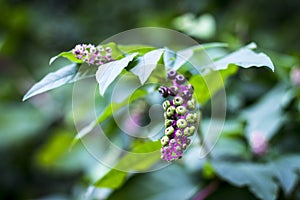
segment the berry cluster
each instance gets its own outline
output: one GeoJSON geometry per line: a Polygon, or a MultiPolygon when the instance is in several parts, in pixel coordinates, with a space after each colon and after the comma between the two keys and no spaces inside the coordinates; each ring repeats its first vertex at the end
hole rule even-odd
{"type": "Polygon", "coordinates": [[[170,98],[164,102],[163,107],[165,111],[164,115],[165,119],[165,135],[161,138],[161,142],[162,146],[161,151],[162,155],[161,158],[165,160],[170,162],[181,158],[184,151],[190,143],[189,137],[193,135],[196,129],[197,124],[199,117],[196,111],[196,101],[192,97],[194,90],[192,85],[186,84],[186,80],[184,76],[177,74],[177,72],[173,70],[170,70],[167,75],[168,79],[172,80],[173,85],[169,87],[160,86],[158,90],[164,98],[170,98]]]}
{"type": "Polygon", "coordinates": [[[86,63],[96,65],[101,65],[108,62],[113,60],[112,55],[112,49],[109,47],[104,48],[103,46],[99,45],[95,47],[94,45],[88,44],[78,44],[80,45],[76,45],[72,52],[76,57],[76,58],[81,60],[86,63]]]}

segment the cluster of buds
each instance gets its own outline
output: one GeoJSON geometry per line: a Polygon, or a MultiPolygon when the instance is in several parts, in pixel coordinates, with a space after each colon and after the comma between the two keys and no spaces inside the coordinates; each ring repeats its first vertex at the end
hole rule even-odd
{"type": "Polygon", "coordinates": [[[78,44],[80,45],[76,45],[72,52],[75,56],[77,59],[81,60],[86,63],[94,65],[101,65],[105,63],[109,62],[113,60],[112,55],[112,49],[109,47],[104,48],[103,46],[99,45],[95,47],[94,45],[88,44],[78,44]]]}
{"type": "Polygon", "coordinates": [[[164,98],[169,98],[163,102],[163,107],[165,111],[164,115],[165,121],[165,135],[161,139],[162,148],[161,149],[161,159],[171,162],[181,158],[184,151],[190,143],[190,139],[189,137],[193,135],[196,130],[197,124],[199,120],[199,116],[196,110],[196,102],[193,98],[194,89],[192,85],[186,84],[186,80],[184,76],[177,74],[177,72],[173,70],[168,72],[167,76],[169,80],[172,80],[173,85],[169,87],[160,86],[158,90],[164,98]]]}

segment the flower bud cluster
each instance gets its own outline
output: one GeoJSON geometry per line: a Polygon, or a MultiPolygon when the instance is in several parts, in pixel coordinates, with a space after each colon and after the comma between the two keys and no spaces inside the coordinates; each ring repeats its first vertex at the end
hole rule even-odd
{"type": "Polygon", "coordinates": [[[161,140],[162,147],[161,150],[161,159],[171,162],[181,158],[184,151],[190,143],[190,139],[189,137],[193,135],[196,129],[199,117],[196,111],[196,102],[192,96],[194,92],[193,86],[189,84],[186,84],[186,80],[184,76],[177,74],[177,72],[173,70],[168,72],[168,79],[173,81],[173,85],[169,87],[160,86],[158,90],[164,98],[169,98],[163,102],[165,125],[165,133],[161,140]]]}
{"type": "Polygon", "coordinates": [[[75,47],[72,51],[73,54],[75,55],[77,59],[81,60],[86,63],[94,65],[101,65],[108,62],[113,60],[112,55],[112,49],[109,47],[104,48],[103,46],[99,45],[95,47],[94,45],[88,44],[79,44],[75,46],[75,47]]]}

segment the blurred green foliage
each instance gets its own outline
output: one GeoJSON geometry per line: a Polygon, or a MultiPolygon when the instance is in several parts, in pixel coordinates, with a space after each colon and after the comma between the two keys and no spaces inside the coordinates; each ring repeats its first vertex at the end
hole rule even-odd
{"type": "MultiPolygon", "coordinates": [[[[255,124],[264,123],[263,127],[276,127],[268,133],[275,136],[269,141],[271,156],[286,153],[299,154],[299,129],[300,94],[299,85],[291,82],[290,75],[291,69],[300,65],[300,41],[298,37],[300,33],[300,0],[280,0],[271,2],[259,0],[251,1],[241,0],[211,1],[207,0],[203,1],[190,0],[184,1],[125,1],[76,1],[0,0],[0,109],[1,113],[0,120],[0,199],[82,199],[91,180],[95,181],[110,169],[98,165],[79,142],[69,152],[69,148],[76,133],[71,116],[71,98],[72,86],[65,86],[55,91],[35,97],[29,101],[21,103],[22,96],[29,87],[47,73],[54,69],[47,69],[49,58],[64,50],[69,50],[79,43],[99,43],[104,39],[125,30],[143,26],[159,26],[178,29],[189,33],[201,43],[213,41],[229,43],[232,49],[254,41],[270,55],[276,67],[274,74],[265,69],[253,69],[241,70],[226,83],[228,103],[227,113],[229,118],[226,122],[222,137],[211,156],[215,157],[228,156],[240,156],[247,159],[252,156],[247,141],[243,138],[245,123],[255,124]],[[191,14],[192,25],[210,23],[210,33],[189,32],[189,26],[179,28],[177,19],[187,13],[191,14]],[[269,119],[239,115],[244,110],[263,116],[254,110],[264,103],[264,114],[269,111],[275,114],[269,119]],[[262,96],[276,85],[285,89],[262,96]],[[201,17],[210,16],[209,22],[201,22],[201,17]]],[[[204,187],[203,183],[214,177],[216,173],[222,176],[222,169],[229,166],[219,167],[215,173],[211,165],[188,159],[189,163],[185,167],[176,165],[158,172],[138,175],[131,178],[125,186],[111,195],[110,199],[130,199],[137,194],[140,198],[163,199],[170,197],[192,197],[204,187]],[[136,186],[143,189],[135,190],[136,186]],[[201,169],[204,174],[202,178],[201,169]]],[[[220,187],[207,199],[256,199],[244,188],[234,187],[220,180],[220,187]]],[[[284,165],[281,157],[274,165],[278,163],[278,170],[287,169],[288,177],[296,179],[293,173],[296,167],[284,165]]],[[[300,199],[299,185],[295,184],[292,193],[288,195],[290,199],[300,199]]],[[[284,191],[278,191],[280,200],[291,190],[283,184],[284,191]]],[[[64,61],[59,59],[52,65],[55,70],[64,61]]],[[[105,190],[95,191],[94,196],[105,196],[105,190]]],[[[285,162],[290,162],[298,157],[289,156],[285,162]]],[[[281,176],[281,183],[291,184],[281,176]]],[[[204,118],[209,106],[203,108],[204,118]]],[[[191,151],[189,156],[195,159],[196,155],[191,151]]],[[[254,157],[253,160],[261,162],[260,158],[254,157]]]]}

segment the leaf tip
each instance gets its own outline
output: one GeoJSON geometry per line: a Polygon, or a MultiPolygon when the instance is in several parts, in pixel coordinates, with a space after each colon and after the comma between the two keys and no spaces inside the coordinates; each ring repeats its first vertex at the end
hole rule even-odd
{"type": "Polygon", "coordinates": [[[49,62],[49,66],[53,64],[52,63],[59,57],[57,56],[53,56],[55,57],[50,58],[49,62]]]}

